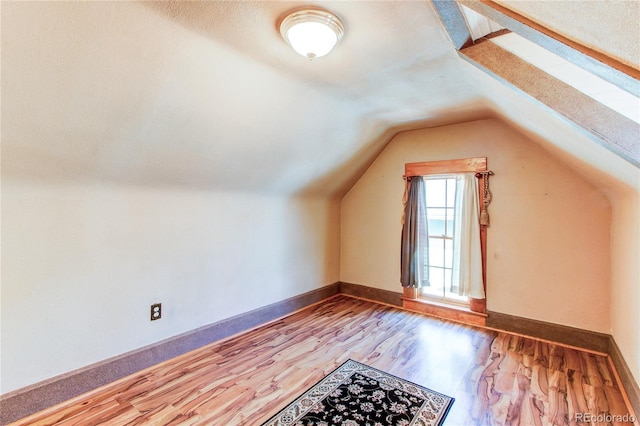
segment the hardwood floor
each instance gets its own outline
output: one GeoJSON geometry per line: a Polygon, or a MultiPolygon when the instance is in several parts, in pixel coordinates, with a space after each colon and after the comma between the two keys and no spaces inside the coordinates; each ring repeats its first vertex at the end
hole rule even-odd
{"type": "MultiPolygon", "coordinates": [[[[588,415],[608,414],[622,416],[629,413],[606,357],[540,341],[436,319],[395,308],[341,295],[270,324],[219,343],[196,350],[14,423],[18,425],[259,425],[343,362],[350,358],[456,398],[444,425],[577,425],[588,415]]],[[[611,424],[585,422],[581,424],[611,424]]]]}

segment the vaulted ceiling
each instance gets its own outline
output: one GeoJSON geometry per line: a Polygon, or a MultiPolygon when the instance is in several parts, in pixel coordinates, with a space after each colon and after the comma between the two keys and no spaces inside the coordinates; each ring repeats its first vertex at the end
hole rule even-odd
{"type": "MultiPolygon", "coordinates": [[[[89,181],[147,185],[187,185],[191,187],[288,193],[343,194],[397,131],[491,117],[502,118],[587,175],[593,171],[633,186],[638,180],[637,167],[608,150],[587,131],[484,73],[460,57],[431,1],[362,1],[310,2],[337,13],[345,22],[346,36],[330,55],[310,62],[299,56],[281,39],[276,21],[288,10],[310,3],[271,1],[152,2],[2,2],[2,176],[53,181],[89,181]]],[[[638,70],[640,66],[639,3],[622,1],[592,2],[548,2],[499,1],[503,5],[638,70]]]]}

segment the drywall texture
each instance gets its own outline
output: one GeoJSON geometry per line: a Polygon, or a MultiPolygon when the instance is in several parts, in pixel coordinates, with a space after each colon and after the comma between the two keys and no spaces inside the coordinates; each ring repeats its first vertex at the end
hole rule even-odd
{"type": "Polygon", "coordinates": [[[292,198],[180,189],[75,185],[52,185],[34,182],[21,182],[2,178],[2,363],[1,392],[5,393],[34,383],[290,297],[316,289],[338,280],[339,206],[337,202],[314,198],[292,198]],[[150,322],[150,304],[162,302],[162,320],[150,322]]]}
{"type": "Polygon", "coordinates": [[[524,136],[497,120],[485,120],[475,122],[402,133],[394,139],[343,199],[341,210],[341,281],[363,284],[383,289],[399,291],[399,262],[404,163],[411,162],[487,156],[489,167],[496,174],[491,180],[493,202],[490,207],[491,226],[488,232],[487,288],[489,310],[606,333],[610,331],[609,311],[610,285],[610,207],[607,198],[595,187],[524,136]]]}

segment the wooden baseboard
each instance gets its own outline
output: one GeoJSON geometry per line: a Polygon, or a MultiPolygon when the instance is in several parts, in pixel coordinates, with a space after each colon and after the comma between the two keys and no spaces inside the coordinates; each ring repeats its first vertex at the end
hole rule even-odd
{"type": "Polygon", "coordinates": [[[610,337],[609,355],[610,359],[618,375],[619,383],[620,387],[625,390],[628,401],[635,413],[630,413],[640,420],[640,388],[638,384],[635,380],[614,338],[610,337]]]}
{"type": "Polygon", "coordinates": [[[0,396],[0,424],[1,426],[90,391],[119,379],[193,350],[265,324],[327,299],[340,293],[340,282],[328,286],[214,323],[160,342],[32,385],[0,396]]]}
{"type": "Polygon", "coordinates": [[[507,314],[489,311],[486,325],[488,327],[560,343],[570,346],[581,348],[601,353],[607,354],[609,350],[610,335],[552,323],[507,314]]]}

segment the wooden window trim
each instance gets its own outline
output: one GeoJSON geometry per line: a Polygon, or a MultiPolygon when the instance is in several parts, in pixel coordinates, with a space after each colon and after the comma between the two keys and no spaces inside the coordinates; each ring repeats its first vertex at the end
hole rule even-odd
{"type": "Polygon", "coordinates": [[[473,158],[425,162],[409,163],[405,163],[405,177],[422,176],[432,174],[461,173],[487,171],[487,157],[475,157],[473,158]]]}
{"type": "MultiPolygon", "coordinates": [[[[459,173],[474,172],[474,173],[487,171],[487,157],[474,157],[472,158],[410,163],[405,163],[404,178],[434,174],[459,173]]],[[[485,299],[479,299],[469,298],[469,307],[470,311],[480,313],[486,313],[486,300],[487,296],[486,275],[486,252],[487,230],[487,226],[480,226],[480,239],[481,245],[483,284],[485,292],[485,299]]],[[[409,299],[418,299],[418,289],[409,288],[405,288],[403,297],[409,299]]],[[[484,181],[487,177],[484,175],[478,180],[479,190],[479,203],[483,206],[484,198],[483,188],[484,181]]]]}

